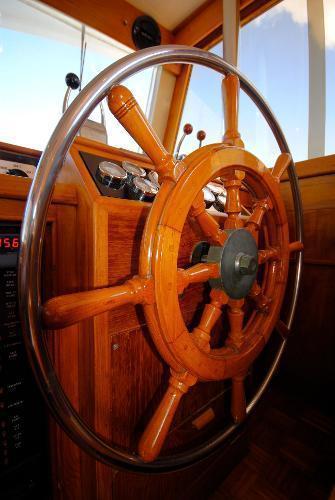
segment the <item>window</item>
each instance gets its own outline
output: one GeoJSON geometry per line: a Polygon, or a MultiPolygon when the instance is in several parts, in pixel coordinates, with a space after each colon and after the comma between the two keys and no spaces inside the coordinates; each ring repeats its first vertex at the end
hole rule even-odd
{"type": "MultiPolygon", "coordinates": [[[[240,30],[238,66],[264,97],[277,118],[287,140],[295,161],[308,159],[309,96],[309,53],[307,0],[284,0],[277,5],[240,30]]],[[[205,143],[220,141],[223,129],[223,116],[221,106],[221,78],[212,71],[194,67],[192,74],[181,125],[188,121],[194,125],[196,130],[203,127],[208,133],[205,143]]],[[[268,167],[272,167],[279,153],[279,149],[269,127],[256,107],[245,94],[241,91],[239,119],[239,129],[246,148],[256,154],[268,167]]],[[[326,155],[335,151],[335,40],[334,36],[335,8],[335,0],[324,0],[325,16],[326,60],[326,155]]],[[[182,151],[187,153],[193,150],[197,145],[194,132],[192,138],[187,138],[182,151]]],[[[221,41],[212,51],[220,55],[222,46],[221,41]]]]}
{"type": "MultiPolygon", "coordinates": [[[[0,0],[0,62],[4,76],[0,81],[0,106],[1,110],[0,133],[1,141],[43,150],[53,130],[61,117],[63,100],[66,89],[65,76],[69,71],[80,75],[80,52],[82,26],[74,20],[37,2],[18,0],[0,0]]],[[[107,66],[129,53],[130,49],[91,29],[86,28],[86,39],[87,45],[83,77],[83,86],[107,66]]],[[[132,90],[144,111],[148,108],[151,82],[155,74],[154,69],[147,69],[124,82],[132,90]]],[[[106,108],[106,124],[110,144],[138,151],[138,147],[106,108]]],[[[93,119],[100,120],[99,109],[92,114],[93,119]]]]}
{"type": "Polygon", "coordinates": [[[325,37],[326,57],[326,126],[325,149],[325,154],[335,154],[335,28],[334,30],[335,22],[335,4],[334,0],[324,0],[325,37]]]}
{"type": "MultiPolygon", "coordinates": [[[[308,143],[308,50],[307,13],[306,0],[284,0],[251,23],[247,24],[240,32],[239,68],[253,83],[267,101],[279,121],[287,140],[295,161],[307,159],[308,143]]],[[[268,126],[255,109],[251,110],[251,104],[245,95],[240,102],[241,113],[240,124],[241,133],[247,148],[255,152],[268,166],[272,166],[279,152],[277,145],[268,126]]]]}
{"type": "MultiPolygon", "coordinates": [[[[183,127],[185,123],[191,123],[193,126],[193,133],[186,138],[181,149],[181,153],[188,154],[199,146],[196,136],[198,130],[205,130],[206,134],[206,138],[203,144],[208,144],[222,141],[223,113],[221,91],[221,75],[207,68],[200,66],[194,66],[193,68],[186,100],[181,121],[181,125],[177,139],[178,142],[183,133],[183,127]]],[[[222,55],[222,44],[218,44],[212,51],[218,55],[222,55]]]]}

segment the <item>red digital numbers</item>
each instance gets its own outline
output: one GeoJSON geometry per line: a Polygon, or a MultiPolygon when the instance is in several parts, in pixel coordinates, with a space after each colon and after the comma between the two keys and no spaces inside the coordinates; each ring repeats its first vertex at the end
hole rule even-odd
{"type": "Polygon", "coordinates": [[[14,237],[12,240],[12,248],[15,249],[19,248],[19,239],[18,237],[14,237]]]}
{"type": "Polygon", "coordinates": [[[12,237],[10,236],[6,236],[4,237],[0,237],[0,248],[5,249],[11,250],[12,249],[18,249],[19,247],[19,237],[17,236],[12,237]]]}

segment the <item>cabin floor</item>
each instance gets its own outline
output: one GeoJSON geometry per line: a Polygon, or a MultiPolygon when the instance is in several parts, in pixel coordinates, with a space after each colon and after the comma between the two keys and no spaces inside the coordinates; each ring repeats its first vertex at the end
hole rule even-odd
{"type": "Polygon", "coordinates": [[[309,500],[335,498],[335,438],[334,434],[335,424],[329,410],[306,399],[291,389],[291,393],[277,380],[260,404],[250,421],[250,441],[248,453],[242,461],[225,479],[210,498],[210,500],[246,500],[267,499],[271,500],[302,499],[309,500]]]}

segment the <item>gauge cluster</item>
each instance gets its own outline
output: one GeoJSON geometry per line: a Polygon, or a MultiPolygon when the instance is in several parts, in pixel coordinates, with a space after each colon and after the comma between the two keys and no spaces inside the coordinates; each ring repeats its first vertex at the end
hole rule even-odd
{"type": "MultiPolygon", "coordinates": [[[[100,192],[104,196],[149,202],[153,201],[159,190],[160,186],[157,173],[154,171],[144,168],[135,162],[111,160],[101,156],[87,152],[80,151],[80,155],[100,192]]],[[[210,182],[203,190],[206,208],[214,209],[219,212],[224,212],[226,197],[226,192],[222,184],[218,182],[210,182]]]]}

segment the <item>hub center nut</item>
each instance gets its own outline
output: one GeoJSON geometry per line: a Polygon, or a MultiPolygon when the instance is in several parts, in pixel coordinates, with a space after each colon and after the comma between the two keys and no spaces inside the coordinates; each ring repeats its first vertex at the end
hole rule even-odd
{"type": "Polygon", "coordinates": [[[257,269],[257,262],[255,258],[251,255],[246,254],[242,252],[241,252],[236,255],[235,264],[235,271],[241,275],[253,275],[257,269]]]}

